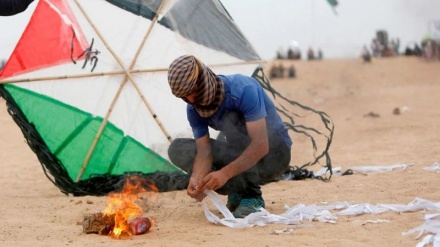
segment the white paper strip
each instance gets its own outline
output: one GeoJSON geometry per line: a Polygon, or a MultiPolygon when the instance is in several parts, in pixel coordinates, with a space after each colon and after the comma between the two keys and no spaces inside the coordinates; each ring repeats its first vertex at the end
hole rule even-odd
{"type": "Polygon", "coordinates": [[[396,165],[384,166],[367,166],[353,167],[349,168],[355,172],[389,172],[395,169],[400,169],[404,170],[410,166],[413,165],[401,164],[394,164],[396,165]]]}
{"type": "Polygon", "coordinates": [[[432,166],[423,168],[423,170],[430,171],[437,171],[435,172],[440,173],[440,163],[436,162],[434,162],[432,166]]]}
{"type": "MultiPolygon", "coordinates": [[[[336,223],[337,216],[348,215],[376,214],[388,211],[401,212],[410,212],[423,210],[436,211],[440,211],[440,202],[433,202],[420,198],[416,198],[411,202],[406,205],[398,204],[378,204],[374,205],[367,203],[353,205],[347,202],[337,202],[320,206],[299,204],[292,207],[285,206],[286,212],[280,215],[272,214],[263,207],[260,212],[253,213],[242,219],[235,218],[225,205],[219,196],[214,191],[204,191],[207,196],[225,218],[221,219],[210,211],[205,200],[202,203],[205,215],[209,222],[216,224],[222,224],[231,228],[246,228],[256,226],[264,226],[267,224],[277,224],[294,225],[299,226],[304,220],[331,223],[336,223]],[[333,214],[328,210],[342,210],[333,214]]],[[[421,242],[416,246],[425,246],[433,242],[433,247],[440,247],[440,221],[436,220],[440,218],[440,213],[425,214],[425,223],[401,234],[404,236],[418,232],[416,239],[420,238],[423,234],[432,233],[425,236],[421,242]]],[[[290,234],[292,227],[285,230],[275,231],[274,234],[290,234]]],[[[367,221],[367,223],[381,223],[390,221],[381,219],[374,221],[367,221]]]]}

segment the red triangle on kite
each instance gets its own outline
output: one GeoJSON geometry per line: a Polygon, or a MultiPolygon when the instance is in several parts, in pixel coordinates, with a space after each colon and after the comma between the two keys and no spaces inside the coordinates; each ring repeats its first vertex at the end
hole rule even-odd
{"type": "Polygon", "coordinates": [[[32,17],[10,57],[3,68],[0,72],[0,78],[3,78],[42,68],[59,64],[72,60],[72,58],[76,58],[88,47],[88,43],[74,15],[66,1],[62,0],[45,0],[39,2],[32,17]]]}

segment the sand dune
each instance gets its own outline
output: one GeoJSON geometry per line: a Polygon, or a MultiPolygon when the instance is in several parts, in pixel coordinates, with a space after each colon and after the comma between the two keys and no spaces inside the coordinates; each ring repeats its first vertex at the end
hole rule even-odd
{"type": "MultiPolygon", "coordinates": [[[[417,197],[439,202],[440,174],[422,169],[440,160],[440,106],[440,62],[428,62],[412,57],[395,57],[374,60],[366,65],[359,59],[311,61],[282,61],[286,68],[293,62],[297,71],[297,79],[274,79],[271,84],[280,92],[292,99],[327,113],[334,122],[335,130],[330,152],[334,168],[340,166],[344,170],[359,166],[384,166],[402,163],[412,165],[407,169],[381,173],[356,174],[349,176],[333,176],[329,183],[316,180],[284,181],[268,184],[262,187],[268,211],[277,214],[285,212],[284,204],[291,206],[301,203],[308,205],[326,202],[346,201],[354,203],[387,203],[406,204],[417,197]],[[401,114],[393,113],[397,107],[401,114]]],[[[148,215],[156,220],[157,225],[146,234],[123,240],[116,240],[106,236],[82,234],[82,226],[77,224],[84,214],[98,212],[105,208],[107,197],[69,197],[63,194],[46,178],[36,157],[26,144],[22,134],[7,112],[4,100],[0,98],[0,158],[2,166],[0,177],[3,186],[0,195],[0,246],[264,246],[415,246],[420,240],[415,240],[416,234],[402,237],[401,233],[423,223],[423,212],[370,214],[358,216],[340,216],[335,224],[315,222],[302,222],[309,227],[296,229],[289,235],[274,235],[273,231],[286,226],[273,224],[239,230],[209,223],[204,216],[202,206],[187,196],[185,190],[158,194],[157,201],[148,201],[148,215]],[[386,219],[389,223],[361,224],[367,220],[386,219]]],[[[295,136],[292,165],[302,164],[309,144],[304,138],[295,136]]],[[[269,61],[268,67],[281,61],[269,61]]],[[[309,169],[320,169],[318,164],[309,169]]]]}

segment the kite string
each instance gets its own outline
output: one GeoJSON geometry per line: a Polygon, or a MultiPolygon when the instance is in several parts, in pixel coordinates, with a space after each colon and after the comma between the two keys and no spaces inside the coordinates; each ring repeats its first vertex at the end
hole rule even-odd
{"type": "MultiPolygon", "coordinates": [[[[307,106],[303,105],[298,102],[289,99],[285,97],[275,90],[270,84],[270,82],[265,75],[262,67],[259,66],[252,75],[262,86],[266,90],[270,92],[275,100],[277,96],[282,99],[289,103],[290,105],[297,106],[302,109],[316,114],[320,117],[325,127],[329,131],[329,135],[326,135],[319,131],[313,128],[300,125],[295,125],[293,117],[289,115],[289,113],[284,106],[282,106],[283,110],[277,107],[277,111],[287,117],[290,121],[290,123],[286,122],[284,123],[287,128],[295,132],[304,134],[310,138],[314,151],[314,160],[310,162],[304,164],[299,168],[303,168],[318,163],[321,158],[325,157],[327,171],[330,172],[330,176],[328,178],[324,177],[322,180],[326,181],[330,179],[333,173],[332,168],[331,159],[328,151],[332,142],[334,127],[333,123],[331,119],[325,112],[319,111],[307,106]],[[325,137],[326,141],[326,145],[323,151],[320,155],[316,156],[317,147],[316,142],[312,135],[308,131],[325,137]]],[[[298,116],[300,115],[294,114],[298,116]]]]}

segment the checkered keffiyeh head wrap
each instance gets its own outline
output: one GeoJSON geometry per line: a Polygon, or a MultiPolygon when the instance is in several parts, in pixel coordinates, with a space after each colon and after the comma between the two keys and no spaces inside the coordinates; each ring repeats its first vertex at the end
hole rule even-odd
{"type": "Polygon", "coordinates": [[[196,92],[194,106],[201,117],[210,117],[218,110],[224,98],[224,87],[223,83],[218,76],[196,58],[191,55],[184,55],[174,60],[171,64],[168,71],[168,81],[173,94],[177,97],[181,98],[185,100],[185,97],[195,92],[196,92]]]}

